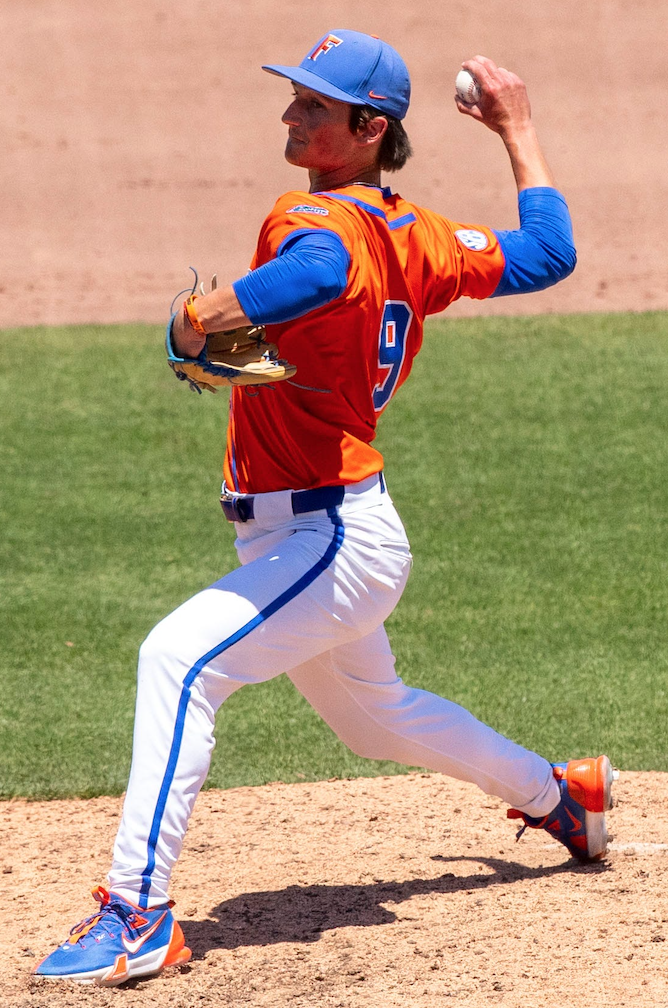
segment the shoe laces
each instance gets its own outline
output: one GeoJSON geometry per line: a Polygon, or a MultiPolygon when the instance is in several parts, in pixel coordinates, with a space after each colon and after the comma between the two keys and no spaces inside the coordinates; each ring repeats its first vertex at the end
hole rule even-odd
{"type": "Polygon", "coordinates": [[[549,816],[534,819],[530,821],[530,817],[516,809],[511,808],[506,811],[507,819],[521,819],[523,824],[516,833],[516,841],[520,840],[524,833],[529,827],[536,828],[544,828],[549,818],[549,816]]]}
{"type": "Polygon", "coordinates": [[[117,927],[118,918],[130,930],[134,930],[147,920],[119,899],[114,899],[112,895],[101,887],[97,887],[91,891],[93,895],[101,904],[101,909],[78,923],[71,929],[69,943],[74,945],[99,925],[104,932],[113,938],[115,933],[114,923],[117,927]]]}

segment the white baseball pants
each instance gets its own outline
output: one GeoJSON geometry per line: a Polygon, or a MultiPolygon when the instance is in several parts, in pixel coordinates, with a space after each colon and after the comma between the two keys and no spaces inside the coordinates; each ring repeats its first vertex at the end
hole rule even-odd
{"type": "Polygon", "coordinates": [[[169,877],[180,852],[192,807],[209,769],[216,710],[242,685],[266,681],[284,672],[343,742],[359,755],[431,769],[474,784],[530,815],[544,816],[558,804],[559,792],[549,762],[494,732],[457,704],[401,682],[383,624],[400,599],[412,560],[406,535],[382,480],[377,475],[348,488],[339,507],[293,515],[290,490],[254,496],[254,519],[236,525],[238,554],[242,565],[184,603],[152,630],[140,650],[132,767],[109,879],[111,889],[148,908],[167,900],[169,877]]]}

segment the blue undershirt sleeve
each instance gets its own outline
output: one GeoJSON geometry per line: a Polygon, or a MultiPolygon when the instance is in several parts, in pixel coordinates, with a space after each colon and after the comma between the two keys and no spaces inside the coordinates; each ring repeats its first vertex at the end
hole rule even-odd
{"type": "Polygon", "coordinates": [[[505,258],[505,269],[492,297],[540,291],[566,278],[575,269],[576,259],[570,215],[565,199],[556,189],[548,187],[535,187],[520,191],[518,199],[520,228],[512,231],[495,231],[505,258]]]}
{"type": "Polygon", "coordinates": [[[268,324],[284,322],[297,318],[336,299],[345,289],[350,256],[338,234],[325,229],[302,229],[290,233],[278,249],[276,257],[233,283],[233,287],[243,310],[253,324],[268,324]]]}

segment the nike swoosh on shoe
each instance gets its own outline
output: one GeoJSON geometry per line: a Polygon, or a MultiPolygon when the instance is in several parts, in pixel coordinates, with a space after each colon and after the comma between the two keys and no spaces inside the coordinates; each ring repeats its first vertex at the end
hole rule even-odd
{"type": "Polygon", "coordinates": [[[142,946],[157,930],[167,915],[166,911],[153,924],[136,939],[127,939],[123,933],[122,938],[122,942],[127,951],[131,954],[135,954],[142,946]]]}

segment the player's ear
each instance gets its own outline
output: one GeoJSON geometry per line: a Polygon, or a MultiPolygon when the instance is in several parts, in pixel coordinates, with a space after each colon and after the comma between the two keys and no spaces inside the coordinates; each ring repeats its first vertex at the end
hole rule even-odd
{"type": "Polygon", "coordinates": [[[357,136],[363,145],[380,144],[388,128],[388,120],[383,116],[376,116],[360,123],[357,129],[357,136]]]}

